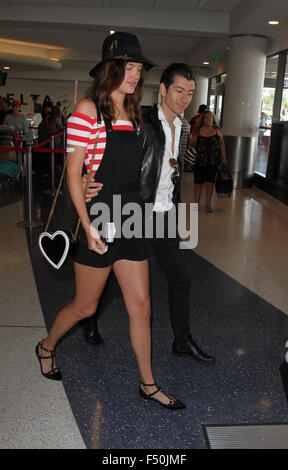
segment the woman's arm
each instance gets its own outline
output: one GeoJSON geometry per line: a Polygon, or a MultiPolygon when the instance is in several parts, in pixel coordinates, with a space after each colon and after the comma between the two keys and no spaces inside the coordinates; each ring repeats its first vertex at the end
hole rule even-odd
{"type": "Polygon", "coordinates": [[[222,132],[218,129],[217,128],[217,133],[219,137],[220,141],[220,145],[222,157],[222,160],[225,165],[227,165],[226,150],[224,141],[222,132]]]}
{"type": "Polygon", "coordinates": [[[81,220],[82,226],[86,232],[89,228],[90,224],[90,220],[87,211],[83,195],[82,183],[81,182],[82,168],[84,163],[85,153],[85,148],[81,147],[75,148],[67,154],[67,181],[69,189],[70,194],[75,208],[81,220]]]}
{"type": "MultiPolygon", "coordinates": [[[[81,175],[85,157],[86,147],[76,145],[73,148],[71,143],[67,148],[67,181],[72,201],[80,219],[84,230],[85,230],[88,242],[89,249],[97,252],[101,255],[107,251],[107,246],[100,239],[99,234],[95,233],[94,237],[91,236],[90,221],[84,198],[81,175]]],[[[94,104],[88,100],[84,100],[79,102],[74,111],[91,117],[91,116],[96,115],[96,112],[94,104]]]]}
{"type": "Polygon", "coordinates": [[[192,133],[189,132],[187,138],[187,146],[190,150],[192,148],[193,144],[193,140],[192,133]]]}
{"type": "Polygon", "coordinates": [[[197,143],[197,139],[199,134],[199,132],[192,134],[192,145],[195,149],[197,143]]]}

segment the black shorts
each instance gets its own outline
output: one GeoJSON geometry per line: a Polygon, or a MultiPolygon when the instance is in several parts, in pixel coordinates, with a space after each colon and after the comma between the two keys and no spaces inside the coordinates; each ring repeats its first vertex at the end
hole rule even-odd
{"type": "Polygon", "coordinates": [[[197,184],[202,184],[206,182],[213,183],[215,183],[216,176],[217,170],[217,166],[202,166],[204,167],[198,166],[200,167],[194,167],[194,183],[197,184]]]}

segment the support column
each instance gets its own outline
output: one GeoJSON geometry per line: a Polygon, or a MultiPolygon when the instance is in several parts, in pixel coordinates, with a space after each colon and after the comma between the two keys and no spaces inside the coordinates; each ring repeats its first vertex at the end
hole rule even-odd
{"type": "Polygon", "coordinates": [[[190,105],[185,112],[185,118],[189,121],[193,116],[197,114],[199,106],[202,104],[207,104],[208,94],[208,85],[209,81],[208,77],[203,76],[199,75],[195,75],[196,82],[196,86],[192,100],[190,105]]]}
{"type": "Polygon", "coordinates": [[[260,119],[263,88],[265,75],[267,40],[266,38],[260,36],[246,35],[238,35],[230,37],[227,77],[225,91],[225,96],[223,122],[224,136],[226,147],[228,161],[232,172],[235,188],[248,187],[252,185],[252,179],[254,174],[256,150],[260,119]]]}

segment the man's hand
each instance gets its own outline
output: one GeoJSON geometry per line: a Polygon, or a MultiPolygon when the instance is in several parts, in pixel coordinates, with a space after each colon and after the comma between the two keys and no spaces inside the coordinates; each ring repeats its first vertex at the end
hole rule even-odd
{"type": "MultiPolygon", "coordinates": [[[[103,185],[104,184],[95,182],[94,178],[91,174],[90,179],[89,183],[85,200],[86,203],[91,201],[93,197],[96,197],[103,187],[103,185]]],[[[88,174],[86,174],[82,176],[82,179],[83,193],[85,193],[85,190],[88,178],[88,174]]]]}

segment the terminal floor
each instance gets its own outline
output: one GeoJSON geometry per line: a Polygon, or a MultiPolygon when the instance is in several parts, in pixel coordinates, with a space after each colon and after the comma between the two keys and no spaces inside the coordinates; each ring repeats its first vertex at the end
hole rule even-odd
{"type": "MultiPolygon", "coordinates": [[[[1,276],[1,303],[0,324],[1,346],[1,425],[0,448],[104,448],[189,449],[206,447],[202,426],[217,424],[287,423],[288,405],[278,369],[285,356],[285,344],[288,338],[287,246],[288,226],[288,208],[259,190],[253,188],[235,191],[230,199],[213,198],[214,213],[208,214],[203,210],[204,200],[199,211],[199,238],[197,248],[186,252],[192,276],[190,295],[192,335],[203,349],[217,357],[216,364],[208,365],[172,356],[171,348],[173,338],[169,320],[166,281],[151,252],[151,279],[153,350],[153,367],[155,376],[162,387],[183,400],[188,408],[179,412],[171,412],[154,403],[142,400],[138,394],[138,374],[135,360],[129,341],[128,320],[122,299],[115,297],[99,320],[99,327],[106,344],[100,348],[85,343],[82,324],[78,326],[61,341],[57,349],[57,360],[63,374],[63,383],[55,383],[42,378],[34,351],[37,341],[46,335],[59,309],[73,298],[74,288],[72,265],[56,273],[40,257],[37,241],[41,228],[25,232],[15,226],[22,217],[22,202],[12,202],[0,208],[1,276]]],[[[34,218],[46,220],[52,197],[43,193],[43,185],[35,181],[34,218]]],[[[73,212],[69,200],[64,192],[59,206],[58,221],[64,221],[61,206],[66,206],[65,217],[68,226],[73,212]]],[[[192,202],[193,187],[191,173],[185,173],[182,200],[192,202]]]]}

